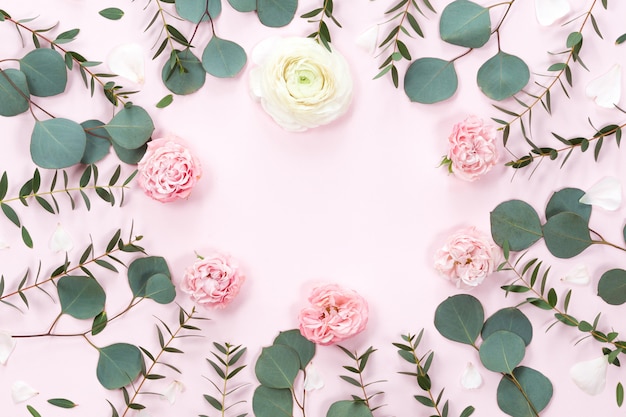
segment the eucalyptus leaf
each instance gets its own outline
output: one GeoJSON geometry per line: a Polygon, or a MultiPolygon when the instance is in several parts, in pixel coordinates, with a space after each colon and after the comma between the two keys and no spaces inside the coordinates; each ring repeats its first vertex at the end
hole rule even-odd
{"type": "Polygon", "coordinates": [[[92,164],[101,160],[108,154],[111,146],[111,139],[109,134],[104,128],[104,123],[98,120],[88,120],[80,124],[86,134],[86,147],[80,162],[84,164],[92,164]]]}
{"type": "Polygon", "coordinates": [[[530,72],[528,66],[523,60],[516,56],[508,54],[502,51],[498,51],[498,53],[483,64],[479,69],[477,75],[477,83],[482,92],[488,97],[497,101],[503,100],[512,96],[522,90],[526,85],[530,78],[530,72]]]}
{"type": "Polygon", "coordinates": [[[255,11],[257,7],[256,5],[257,1],[255,0],[228,0],[229,4],[236,10],[240,12],[248,12],[255,11]]]}
{"type": "Polygon", "coordinates": [[[301,334],[299,329],[294,329],[287,331],[281,331],[272,344],[276,345],[279,344],[291,347],[298,354],[300,366],[300,369],[304,370],[309,362],[311,361],[315,354],[316,348],[315,344],[307,339],[301,334]]]}
{"type": "Polygon", "coordinates": [[[61,314],[67,314],[78,319],[87,319],[94,318],[104,310],[106,298],[104,290],[94,278],[85,276],[64,276],[59,279],[57,283],[57,290],[61,307],[61,314]]]}
{"type": "Polygon", "coordinates": [[[588,224],[593,206],[586,204],[579,203],[580,198],[585,194],[585,191],[575,188],[565,188],[553,193],[546,207],[546,219],[549,219],[555,215],[564,212],[571,212],[576,214],[582,218],[584,218],[588,224]]]}
{"type": "Polygon", "coordinates": [[[19,61],[21,71],[25,74],[28,84],[30,93],[35,96],[42,97],[54,96],[61,93],[65,90],[67,83],[67,70],[63,57],[55,50],[44,48],[38,48],[28,53],[19,61]]]}
{"type": "Polygon", "coordinates": [[[327,412],[326,417],[373,417],[372,411],[368,407],[363,401],[356,401],[344,400],[342,401],[338,401],[332,404],[327,412]]]}
{"type": "Polygon", "coordinates": [[[548,249],[553,255],[559,258],[570,258],[579,254],[592,244],[590,233],[586,220],[574,213],[564,212],[555,215],[550,218],[543,227],[543,233],[545,242],[548,249]]]}
{"type": "Polygon", "coordinates": [[[255,417],[293,417],[293,398],[289,389],[274,389],[262,385],[257,387],[253,394],[252,403],[253,412],[255,417]]]}
{"type": "Polygon", "coordinates": [[[204,50],[202,57],[202,65],[208,74],[221,78],[230,78],[236,76],[242,69],[246,63],[247,57],[244,49],[236,43],[228,40],[221,39],[214,35],[209,42],[204,50]]]}
{"type": "Polygon", "coordinates": [[[154,130],[154,125],[152,120],[147,112],[142,107],[129,104],[119,111],[105,127],[114,142],[120,146],[127,149],[136,149],[141,147],[149,140],[151,135],[154,130]]]}
{"type": "Polygon", "coordinates": [[[598,295],[607,303],[613,305],[620,305],[626,302],[626,271],[622,269],[611,269],[602,275],[598,283],[598,295]]]}
{"type": "Polygon", "coordinates": [[[141,159],[145,153],[147,149],[147,143],[138,148],[134,149],[127,149],[122,147],[114,142],[112,142],[113,149],[120,160],[128,164],[137,164],[141,159]]]}
{"type": "Polygon", "coordinates": [[[181,95],[185,95],[193,93],[200,89],[204,85],[206,77],[206,73],[199,59],[193,54],[189,48],[187,48],[181,51],[177,50],[173,50],[169,59],[164,66],[161,73],[162,79],[166,87],[175,94],[181,95]],[[180,60],[180,65],[176,64],[176,60],[180,60]]]}
{"type": "Polygon", "coordinates": [[[155,256],[149,256],[142,258],[138,258],[131,263],[128,268],[128,278],[130,287],[134,296],[137,297],[146,297],[146,293],[148,282],[153,276],[160,275],[165,275],[166,277],[171,279],[170,271],[164,258],[155,256]]]}
{"type": "Polygon", "coordinates": [[[18,115],[28,110],[30,102],[29,101],[30,95],[26,76],[22,71],[15,69],[0,70],[0,115],[7,117],[18,115]]]}
{"type": "Polygon", "coordinates": [[[488,369],[495,372],[512,373],[515,367],[521,362],[525,355],[525,343],[519,335],[505,330],[499,330],[486,337],[480,346],[479,353],[480,359],[483,365],[488,369]]]}
{"type": "Polygon", "coordinates": [[[103,17],[110,20],[117,20],[121,19],[124,15],[124,14],[123,10],[114,7],[110,7],[99,11],[99,14],[103,17]]]}
{"type": "Polygon", "coordinates": [[[255,366],[255,373],[261,384],[267,387],[277,389],[292,388],[296,376],[300,368],[300,360],[296,351],[288,346],[279,344],[263,348],[255,366]]]}
{"type": "Polygon", "coordinates": [[[492,334],[498,331],[504,330],[512,332],[518,335],[524,342],[527,347],[532,339],[533,331],[531,322],[518,308],[510,307],[499,310],[487,319],[484,324],[481,332],[481,336],[484,341],[486,339],[492,334]]]}
{"type": "Polygon", "coordinates": [[[83,128],[77,123],[67,119],[61,118],[55,118],[42,121],[36,121],[31,137],[30,150],[31,156],[34,163],[43,168],[56,169],[65,168],[76,164],[80,162],[85,152],[87,139],[83,128]]]}
{"type": "Polygon", "coordinates": [[[117,343],[98,349],[99,357],[96,371],[98,380],[102,386],[110,390],[122,388],[135,380],[144,367],[143,358],[140,351],[136,346],[124,343],[117,343]]]}
{"type": "Polygon", "coordinates": [[[470,48],[480,48],[488,41],[491,35],[491,22],[489,13],[489,9],[467,0],[457,0],[448,4],[444,9],[441,15],[439,28],[441,39],[449,43],[470,48]]]}
{"type": "Polygon", "coordinates": [[[193,23],[198,23],[202,21],[209,21],[209,16],[213,19],[217,18],[221,12],[222,8],[221,0],[208,0],[208,8],[207,5],[207,0],[176,0],[175,4],[176,10],[180,17],[193,23]]]}
{"type": "Polygon", "coordinates": [[[520,251],[529,247],[542,237],[542,232],[541,223],[535,210],[528,204],[520,200],[509,200],[498,205],[490,214],[491,231],[493,240],[501,248],[506,240],[511,251],[520,251]]]}
{"type": "Polygon", "coordinates": [[[542,411],[548,404],[552,398],[553,390],[553,386],[549,379],[539,372],[531,368],[520,366],[513,371],[513,375],[519,383],[525,393],[526,397],[520,391],[508,375],[503,376],[497,388],[497,401],[498,405],[503,412],[514,417],[537,417],[525,398],[527,397],[537,412],[542,411]]]}
{"type": "Polygon", "coordinates": [[[470,345],[474,344],[483,326],[484,316],[484,311],[480,301],[471,295],[463,294],[459,294],[448,298],[441,303],[436,309],[434,323],[437,330],[445,337],[451,340],[470,345]]]}
{"type": "Polygon", "coordinates": [[[144,297],[151,299],[160,304],[166,304],[170,303],[175,299],[176,293],[175,288],[169,276],[162,273],[157,273],[149,278],[146,284],[144,297]]]}
{"type": "Polygon", "coordinates": [[[411,101],[426,104],[436,103],[450,98],[456,91],[458,86],[458,79],[453,62],[435,58],[421,58],[414,61],[408,68],[405,74],[404,81],[404,88],[405,92],[411,101]]]}
{"type": "Polygon", "coordinates": [[[257,11],[259,19],[263,25],[270,27],[283,27],[290,23],[294,18],[298,5],[298,0],[257,0],[257,11]]]}

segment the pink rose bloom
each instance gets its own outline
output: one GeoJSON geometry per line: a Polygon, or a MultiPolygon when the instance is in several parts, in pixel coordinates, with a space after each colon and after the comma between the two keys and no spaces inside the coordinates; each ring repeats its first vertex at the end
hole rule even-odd
{"type": "Polygon", "coordinates": [[[474,181],[487,172],[497,163],[498,155],[495,142],[496,138],[496,130],[494,126],[490,125],[485,125],[481,119],[475,116],[470,116],[463,121],[454,125],[452,133],[448,138],[449,146],[449,150],[443,164],[448,164],[450,171],[460,178],[467,181],[474,181]]]}
{"type": "Polygon", "coordinates": [[[301,310],[299,315],[300,329],[301,334],[310,341],[322,345],[334,344],[359,333],[365,328],[368,318],[368,305],[365,299],[353,290],[343,288],[335,284],[330,284],[315,287],[308,298],[311,305],[301,310]]]}
{"type": "Polygon", "coordinates": [[[160,202],[169,202],[179,199],[186,199],[202,174],[200,163],[185,146],[181,144],[180,139],[174,136],[167,137],[153,140],[148,143],[147,151],[138,164],[138,182],[148,196],[160,202]]]}
{"type": "Polygon", "coordinates": [[[456,288],[463,288],[467,289],[478,286],[486,277],[494,271],[499,253],[499,248],[491,241],[489,237],[479,232],[472,226],[459,231],[450,237],[444,246],[438,250],[435,256],[435,268],[444,277],[456,284],[456,288]]]}
{"type": "Polygon", "coordinates": [[[182,291],[190,295],[190,298],[197,304],[207,307],[211,307],[219,309],[225,308],[238,294],[241,286],[245,280],[245,275],[231,261],[229,257],[221,254],[216,254],[210,257],[200,258],[190,267],[186,269],[181,286],[182,291]]]}

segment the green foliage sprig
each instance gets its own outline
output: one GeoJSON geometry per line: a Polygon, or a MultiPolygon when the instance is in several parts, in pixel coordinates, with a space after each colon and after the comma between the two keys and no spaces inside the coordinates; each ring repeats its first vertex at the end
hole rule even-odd
{"type": "MultiPolygon", "coordinates": [[[[228,384],[238,373],[246,367],[246,364],[236,366],[248,348],[233,345],[229,343],[220,344],[214,342],[213,345],[217,351],[211,351],[213,357],[217,359],[219,364],[211,359],[206,359],[214,371],[221,380],[221,386],[219,386],[209,378],[207,378],[219,394],[220,398],[204,393],[205,400],[215,409],[220,412],[220,417],[225,417],[230,409],[236,405],[246,401],[242,400],[227,405],[226,398],[248,384],[241,384],[231,388],[228,384]]],[[[245,417],[248,413],[238,414],[238,417],[245,417]]],[[[205,414],[198,417],[208,417],[205,414]]]]}
{"type": "MultiPolygon", "coordinates": [[[[444,401],[443,408],[439,409],[444,390],[442,387],[436,398],[432,391],[432,383],[431,378],[428,373],[434,358],[434,352],[429,351],[420,357],[417,353],[417,349],[421,341],[424,330],[422,329],[417,336],[409,334],[402,336],[402,342],[393,344],[398,350],[399,356],[416,367],[415,372],[409,372],[403,371],[398,373],[414,377],[419,387],[426,392],[428,396],[418,395],[413,396],[419,403],[429,408],[433,408],[437,417],[447,417],[449,408],[449,400],[444,401]]],[[[461,412],[460,417],[469,417],[475,410],[473,406],[468,406],[461,412]]]]}
{"type": "MultiPolygon", "coordinates": [[[[48,403],[59,408],[70,409],[78,406],[79,405],[70,400],[63,398],[54,398],[46,400],[48,403]]],[[[26,406],[28,412],[34,417],[41,417],[41,415],[31,404],[26,406]]]]}
{"type": "Polygon", "coordinates": [[[333,12],[334,9],[333,0],[323,0],[322,7],[315,9],[300,16],[302,18],[309,19],[308,22],[313,23],[317,23],[317,30],[308,35],[309,38],[312,38],[323,45],[329,52],[333,52],[330,45],[331,41],[330,29],[324,19],[326,17],[332,21],[337,27],[342,28],[342,27],[338,20],[334,17],[333,12]],[[314,18],[319,16],[319,18],[315,19],[314,18]]]}

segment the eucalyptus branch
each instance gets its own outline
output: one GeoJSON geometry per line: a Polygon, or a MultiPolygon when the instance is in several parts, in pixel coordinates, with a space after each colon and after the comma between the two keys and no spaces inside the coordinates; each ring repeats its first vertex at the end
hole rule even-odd
{"type": "Polygon", "coordinates": [[[32,108],[33,106],[37,108],[51,118],[55,118],[55,116],[51,113],[35,102],[33,101],[31,97],[23,92],[13,81],[8,75],[7,77],[5,70],[0,68],[0,73],[7,82],[17,91],[20,96],[29,102],[29,107],[31,114],[35,120],[38,120],[34,113],[32,108]]]}
{"type": "MultiPolygon", "coordinates": [[[[243,365],[236,366],[238,362],[248,349],[239,345],[236,346],[228,343],[221,344],[213,342],[213,346],[218,350],[210,352],[218,360],[219,364],[211,359],[205,358],[222,381],[222,386],[220,387],[208,377],[207,379],[219,393],[219,399],[209,394],[204,394],[205,400],[214,408],[220,412],[221,417],[226,417],[226,411],[238,404],[246,402],[241,400],[227,406],[226,401],[228,396],[248,384],[237,385],[233,388],[229,388],[228,382],[242,370],[247,366],[243,365]]],[[[241,417],[247,415],[247,412],[238,416],[241,417]]]]}
{"type": "Polygon", "coordinates": [[[173,63],[172,70],[176,69],[185,70],[182,62],[176,51],[174,42],[178,43],[186,47],[191,47],[191,44],[180,31],[166,21],[166,14],[170,14],[165,11],[160,2],[162,0],[154,0],[155,3],[158,9],[144,31],[147,31],[158,19],[162,22],[162,27],[159,33],[159,39],[163,33],[165,33],[165,37],[160,44],[152,58],[153,60],[160,56],[167,46],[169,45],[170,51],[170,59],[173,63]]]}
{"type": "Polygon", "coordinates": [[[375,397],[385,393],[381,391],[372,394],[368,394],[366,389],[371,385],[385,381],[381,380],[368,383],[364,383],[363,374],[371,354],[377,350],[370,346],[363,354],[359,355],[356,351],[352,352],[345,348],[339,345],[337,345],[341,350],[353,360],[355,361],[356,367],[352,366],[343,366],[344,369],[354,374],[358,375],[358,380],[350,376],[341,375],[340,378],[352,385],[358,387],[362,392],[362,397],[355,395],[352,396],[354,402],[364,404],[372,413],[383,405],[372,407],[371,400],[375,397]]]}
{"type": "Polygon", "coordinates": [[[342,28],[341,24],[338,21],[333,15],[334,6],[333,4],[333,0],[323,0],[322,7],[313,10],[302,15],[301,18],[310,19],[307,21],[312,23],[317,22],[317,30],[307,36],[312,38],[323,45],[329,52],[333,52],[330,46],[331,40],[330,31],[327,24],[323,19],[326,17],[333,21],[334,24],[340,28],[342,28]],[[312,19],[318,15],[320,19],[312,19]]]}

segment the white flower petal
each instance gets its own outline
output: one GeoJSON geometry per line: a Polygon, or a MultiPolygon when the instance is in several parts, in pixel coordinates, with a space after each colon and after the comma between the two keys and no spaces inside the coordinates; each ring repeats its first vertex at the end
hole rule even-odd
{"type": "Polygon", "coordinates": [[[18,380],[13,383],[12,388],[12,398],[15,403],[19,403],[27,400],[39,394],[39,392],[37,391],[24,381],[18,380]]]}
{"type": "Polygon", "coordinates": [[[185,388],[183,383],[177,380],[173,380],[168,386],[165,390],[161,393],[163,397],[169,401],[169,403],[173,405],[175,403],[177,395],[182,392],[183,392],[185,388]]]}
{"type": "Polygon", "coordinates": [[[568,0],[535,0],[535,6],[536,16],[539,23],[544,26],[548,26],[567,14],[570,10],[570,5],[568,0]]]}
{"type": "Polygon", "coordinates": [[[597,105],[606,108],[612,108],[619,103],[621,96],[621,79],[622,73],[620,64],[615,64],[610,70],[601,76],[589,82],[585,90],[588,97],[594,100],[597,105]]]}
{"type": "Polygon", "coordinates": [[[571,367],[570,372],[570,377],[577,386],[586,393],[590,395],[596,395],[600,393],[604,390],[606,383],[606,376],[608,365],[608,360],[606,355],[604,355],[595,359],[578,363],[571,367]]]}
{"type": "Polygon", "coordinates": [[[568,272],[561,279],[561,281],[572,284],[587,285],[590,281],[590,273],[586,265],[581,264],[576,266],[568,272]]]}
{"type": "Polygon", "coordinates": [[[377,47],[377,42],[379,30],[379,25],[375,25],[370,28],[357,37],[356,44],[372,56],[375,52],[377,47]]]}
{"type": "Polygon", "coordinates": [[[15,348],[16,342],[10,334],[4,331],[0,331],[0,364],[4,365],[7,363],[8,359],[15,348]]]}
{"type": "Polygon", "coordinates": [[[59,223],[52,236],[49,242],[49,248],[54,252],[68,252],[73,249],[73,240],[69,233],[59,223]]]}
{"type": "Polygon", "coordinates": [[[618,178],[614,177],[605,177],[592,186],[579,200],[579,202],[584,204],[598,206],[610,211],[615,211],[620,207],[622,200],[622,187],[618,178]]]}
{"type": "Polygon", "coordinates": [[[461,385],[466,389],[475,389],[479,387],[482,383],[482,377],[472,362],[468,362],[463,373],[461,377],[461,385]]]}
{"type": "Polygon", "coordinates": [[[135,83],[143,84],[145,75],[144,68],[144,52],[142,46],[136,43],[129,43],[120,45],[111,50],[107,58],[107,64],[112,72],[129,80],[135,83]]]}
{"type": "Polygon", "coordinates": [[[321,375],[313,365],[309,364],[306,368],[306,375],[303,386],[305,391],[311,391],[323,388],[324,386],[324,382],[321,375]]]}

